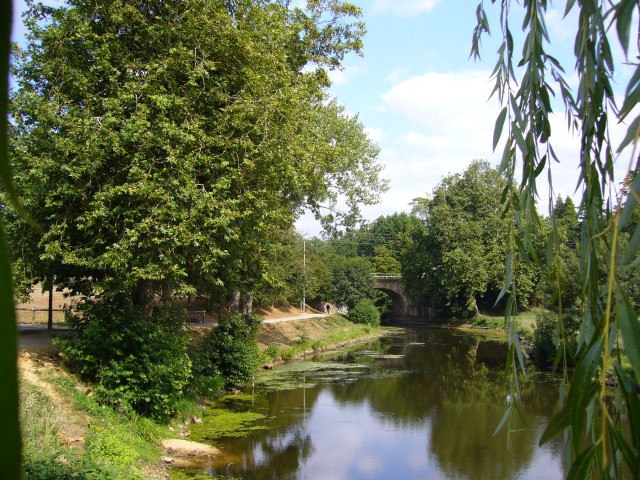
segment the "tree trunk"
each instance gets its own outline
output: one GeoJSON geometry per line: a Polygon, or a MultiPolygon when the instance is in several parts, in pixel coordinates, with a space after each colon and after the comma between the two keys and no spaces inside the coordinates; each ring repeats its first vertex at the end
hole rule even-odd
{"type": "Polygon", "coordinates": [[[53,328],[53,298],[54,282],[53,275],[50,279],[50,282],[48,286],[49,299],[48,300],[48,322],[47,326],[48,330],[52,330],[53,328]]]}
{"type": "Polygon", "coordinates": [[[244,317],[247,321],[251,320],[252,315],[253,293],[252,291],[249,291],[244,294],[242,309],[242,313],[244,317]]]}
{"type": "Polygon", "coordinates": [[[133,301],[135,306],[139,308],[143,313],[147,314],[151,313],[156,302],[153,281],[149,279],[138,279],[137,282],[133,301]]]}
{"type": "Polygon", "coordinates": [[[472,317],[476,317],[480,314],[479,310],[475,296],[471,295],[468,299],[467,304],[467,311],[471,313],[472,317]]]}
{"type": "Polygon", "coordinates": [[[240,307],[240,292],[239,290],[235,290],[231,292],[230,297],[229,314],[231,315],[235,315],[239,313],[240,307]]]}

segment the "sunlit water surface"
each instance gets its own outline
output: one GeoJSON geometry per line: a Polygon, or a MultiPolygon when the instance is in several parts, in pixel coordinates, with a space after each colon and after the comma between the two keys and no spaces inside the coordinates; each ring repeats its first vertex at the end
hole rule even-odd
{"type": "Polygon", "coordinates": [[[265,427],[240,438],[206,438],[207,417],[200,433],[202,439],[222,448],[223,454],[196,473],[248,479],[487,479],[561,479],[565,474],[560,444],[556,442],[539,447],[538,442],[556,404],[555,381],[547,375],[530,372],[522,386],[526,426],[517,419],[493,436],[505,410],[505,390],[501,381],[506,353],[506,344],[461,332],[436,329],[414,329],[345,351],[331,353],[287,365],[260,375],[257,380],[253,400],[236,403],[236,408],[265,415],[254,427],[265,427]]]}

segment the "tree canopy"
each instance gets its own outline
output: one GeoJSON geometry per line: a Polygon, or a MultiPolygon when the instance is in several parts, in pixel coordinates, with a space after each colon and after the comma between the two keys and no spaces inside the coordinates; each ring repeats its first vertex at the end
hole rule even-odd
{"type": "Polygon", "coordinates": [[[425,228],[407,254],[403,271],[408,290],[416,297],[421,298],[431,304],[445,306],[453,313],[468,315],[477,315],[479,298],[488,293],[491,299],[484,304],[494,303],[503,281],[506,244],[507,222],[501,215],[504,207],[501,201],[501,194],[505,186],[505,181],[486,161],[474,161],[464,173],[447,176],[435,187],[430,196],[414,200],[414,212],[423,219],[425,228]]]}
{"type": "Polygon", "coordinates": [[[346,52],[360,52],[363,24],[353,20],[360,12],[347,2],[312,1],[307,9],[289,8],[287,2],[201,0],[144,2],[71,0],[61,8],[32,4],[25,18],[30,31],[27,49],[17,52],[14,71],[17,87],[11,98],[12,125],[10,136],[16,179],[27,209],[43,228],[38,232],[11,211],[7,211],[14,254],[29,282],[55,276],[55,282],[88,294],[107,289],[127,289],[141,305],[162,291],[183,294],[205,293],[223,284],[227,290],[251,290],[267,273],[264,254],[303,209],[311,209],[320,215],[320,206],[333,205],[341,194],[355,212],[359,203],[374,202],[385,185],[378,177],[377,148],[369,141],[358,121],[327,97],[328,71],[338,67],[346,52]]]}

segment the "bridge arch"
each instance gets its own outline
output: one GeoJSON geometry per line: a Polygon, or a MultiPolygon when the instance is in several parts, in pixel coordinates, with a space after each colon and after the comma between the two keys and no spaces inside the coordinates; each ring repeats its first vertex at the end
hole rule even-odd
{"type": "Polygon", "coordinates": [[[394,275],[376,273],[372,275],[374,280],[374,287],[379,290],[388,295],[392,302],[392,321],[399,321],[404,320],[410,316],[411,310],[410,302],[405,293],[404,284],[400,275],[394,275]]]}

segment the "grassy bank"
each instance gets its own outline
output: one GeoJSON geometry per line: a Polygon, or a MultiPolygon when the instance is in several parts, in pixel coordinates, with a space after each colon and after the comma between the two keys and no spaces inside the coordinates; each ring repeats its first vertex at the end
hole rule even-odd
{"type": "MultiPolygon", "coordinates": [[[[21,421],[23,429],[25,478],[32,480],[74,479],[79,480],[157,480],[166,478],[165,464],[161,459],[163,452],[159,444],[162,438],[178,438],[193,416],[201,417],[201,408],[194,399],[185,399],[178,415],[167,426],[139,416],[124,406],[119,409],[106,408],[96,402],[90,385],[84,384],[63,369],[56,351],[51,347],[45,350],[38,349],[38,353],[22,353],[19,363],[21,374],[21,421]]],[[[378,336],[382,330],[349,322],[346,318],[336,315],[329,317],[291,321],[262,325],[259,340],[263,363],[277,363],[301,356],[306,352],[328,348],[378,336]]]]}
{"type": "MultiPolygon", "coordinates": [[[[491,314],[481,313],[471,321],[467,322],[453,321],[452,324],[462,329],[481,329],[492,330],[497,332],[501,332],[505,330],[505,319],[503,314],[491,314]]],[[[544,311],[530,310],[520,314],[515,317],[517,331],[523,339],[531,340],[536,326],[536,317],[544,311]]]]}
{"type": "Polygon", "coordinates": [[[25,478],[37,480],[60,479],[99,480],[124,479],[139,480],[148,479],[152,480],[164,478],[165,472],[159,462],[160,452],[157,445],[160,438],[172,435],[167,425],[160,425],[126,410],[118,411],[100,406],[93,397],[91,387],[80,383],[76,377],[68,374],[54,362],[42,357],[36,359],[24,354],[21,358],[21,421],[23,434],[25,478]]]}
{"type": "Polygon", "coordinates": [[[261,332],[258,339],[263,363],[270,364],[285,362],[294,358],[299,358],[305,354],[347,344],[351,342],[377,337],[384,331],[383,327],[373,327],[368,325],[354,324],[341,315],[332,315],[328,317],[285,322],[270,324],[263,324],[261,332]]]}

